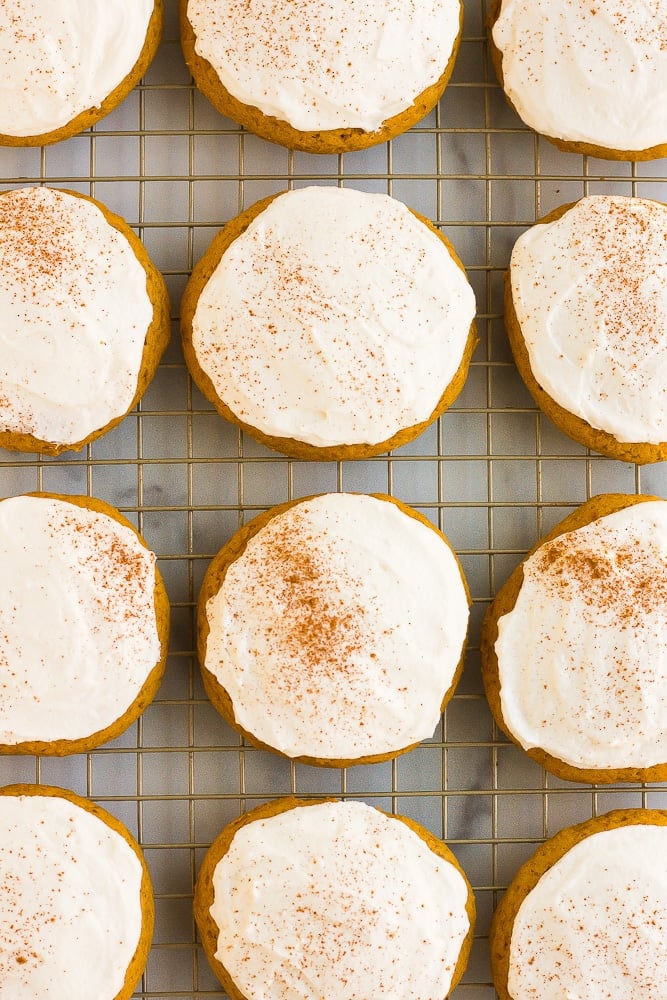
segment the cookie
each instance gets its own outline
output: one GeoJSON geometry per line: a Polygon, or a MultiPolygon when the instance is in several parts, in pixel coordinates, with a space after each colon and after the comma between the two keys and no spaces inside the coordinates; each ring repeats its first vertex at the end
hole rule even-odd
{"type": "Polygon", "coordinates": [[[509,101],[524,123],[556,144],[561,150],[617,160],[647,160],[667,156],[667,105],[664,98],[667,69],[667,21],[662,3],[628,4],[623,0],[600,0],[594,3],[574,3],[564,0],[493,0],[490,13],[491,50],[498,77],[509,101]]]}
{"type": "Polygon", "coordinates": [[[445,998],[464,972],[471,944],[475,918],[474,897],[465,875],[447,847],[423,827],[403,817],[390,816],[360,802],[306,801],[284,798],[252,810],[225,828],[207,853],[196,881],[194,911],[205,952],[218,979],[233,1000],[258,1000],[279,988],[281,995],[297,998],[319,995],[347,1000],[357,997],[382,997],[397,1000],[410,996],[445,998]]]}
{"type": "Polygon", "coordinates": [[[655,809],[618,810],[566,829],[546,841],[520,869],[495,912],[490,929],[492,976],[500,1000],[560,1000],[564,997],[622,997],[626,1000],[656,1000],[663,995],[667,963],[664,944],[667,928],[667,813],[655,809]]]}
{"type": "Polygon", "coordinates": [[[0,90],[4,97],[0,110],[0,145],[19,146],[39,146],[67,139],[91,127],[115,109],[138,83],[153,59],[161,39],[163,14],[162,0],[86,0],[84,17],[80,0],[4,0],[0,7],[0,90]]]}
{"type": "Polygon", "coordinates": [[[506,282],[505,313],[507,330],[517,368],[538,406],[565,434],[586,447],[620,461],[642,464],[667,459],[667,277],[667,205],[652,200],[600,194],[557,209],[520,236],[514,247],[506,282]]]}
{"type": "Polygon", "coordinates": [[[567,517],[537,544],[500,589],[484,618],[481,641],[483,680],[491,709],[500,727],[537,762],[562,779],[597,783],[667,780],[667,679],[663,668],[667,628],[667,502],[656,497],[608,494],[595,497],[567,517]]]}
{"type": "Polygon", "coordinates": [[[0,500],[0,753],[63,754],[86,752],[117,737],[135,721],[155,695],[163,674],[167,654],[169,627],[169,603],[155,558],[133,526],[110,504],[88,497],[38,493],[0,500]]]}
{"type": "Polygon", "coordinates": [[[309,763],[336,767],[385,760],[432,736],[444,706],[452,696],[462,668],[468,621],[469,596],[460,565],[445,537],[421,515],[388,496],[332,493],[280,505],[257,517],[233,536],[209,565],[198,599],[198,652],[206,692],[222,716],[252,742],[309,763]]]}
{"type": "Polygon", "coordinates": [[[417,5],[408,0],[396,0],[390,5],[369,5],[361,0],[301,0],[287,8],[276,0],[253,0],[249,4],[231,0],[180,0],[180,27],[183,52],[196,84],[219,112],[262,137],[290,148],[315,153],[340,153],[360,149],[388,140],[420,121],[436,104],[451,76],[462,32],[463,6],[460,0],[428,0],[417,5]]]}
{"type": "Polygon", "coordinates": [[[76,193],[33,186],[0,193],[0,448],[51,455],[81,448],[116,426],[137,403],[153,376],[170,337],[169,302],[164,280],[130,227],[99,202],[76,193]]]}
{"type": "Polygon", "coordinates": [[[453,248],[428,222],[391,197],[335,187],[307,187],[263,200],[224,226],[194,270],[181,302],[181,325],[186,362],[196,384],[222,415],[238,425],[263,444],[293,457],[327,461],[366,457],[386,452],[414,439],[453,402],[463,387],[476,340],[474,294],[453,248]]]}
{"type": "Polygon", "coordinates": [[[99,806],[69,791],[55,787],[23,784],[0,788],[0,867],[3,873],[3,891],[0,895],[0,980],[6,997],[47,997],[60,1000],[86,996],[101,1000],[129,1000],[146,964],[153,931],[154,905],[149,872],[139,847],[122,823],[99,806]]]}

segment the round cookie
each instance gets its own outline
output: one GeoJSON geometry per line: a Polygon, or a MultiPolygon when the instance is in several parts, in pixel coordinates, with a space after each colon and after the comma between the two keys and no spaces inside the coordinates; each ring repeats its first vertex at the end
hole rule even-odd
{"type": "Polygon", "coordinates": [[[656,497],[608,494],[594,497],[563,520],[535,546],[497,593],[484,619],[481,639],[482,675],[491,710],[499,726],[539,764],[562,779],[598,783],[667,780],[667,678],[664,671],[667,622],[667,502],[656,497]]]}
{"type": "Polygon", "coordinates": [[[489,18],[492,60],[508,101],[524,122],[564,151],[617,160],[648,160],[667,156],[667,104],[664,97],[667,74],[667,20],[663,3],[626,4],[625,0],[600,0],[594,3],[573,3],[568,0],[492,0],[489,18]]]}
{"type": "Polygon", "coordinates": [[[40,146],[69,138],[91,127],[115,109],[138,83],[153,59],[161,39],[163,16],[163,0],[86,0],[86,17],[81,17],[82,7],[79,0],[4,0],[0,7],[0,89],[4,98],[0,111],[0,145],[19,146],[40,146]]]}
{"type": "Polygon", "coordinates": [[[586,447],[618,460],[640,464],[667,460],[667,205],[652,200],[611,195],[590,196],[555,210],[520,236],[513,250],[505,287],[505,314],[507,331],[518,370],[538,406],[564,433],[586,447]]]}
{"type": "Polygon", "coordinates": [[[445,537],[424,517],[389,496],[332,493],[282,504],[255,518],[232,537],[208,566],[198,600],[198,653],[205,688],[215,708],[252,743],[311,764],[338,767],[390,759],[432,735],[445,705],[452,696],[461,672],[467,630],[469,597],[461,568],[445,537]]]}
{"type": "Polygon", "coordinates": [[[363,0],[301,0],[287,9],[275,0],[180,0],[180,27],[183,52],[197,86],[219,112],[264,138],[290,148],[315,153],[340,153],[361,149],[393,138],[421,120],[436,105],[452,73],[462,31],[463,5],[460,0],[428,0],[417,5],[407,0],[396,0],[390,5],[369,5],[363,0]]]}
{"type": "Polygon", "coordinates": [[[269,983],[278,982],[293,1000],[313,996],[312,981],[318,981],[317,995],[347,1000],[361,996],[403,1000],[406,996],[444,998],[454,988],[465,968],[471,946],[475,919],[474,897],[464,873],[445,844],[408,818],[389,815],[359,802],[300,800],[288,797],[257,807],[226,827],[207,852],[196,882],[194,910],[204,949],[213,970],[232,1000],[253,1000],[266,995],[269,983]]]}
{"type": "Polygon", "coordinates": [[[0,500],[0,618],[3,624],[0,640],[0,753],[61,755],[86,752],[117,737],[130,726],[152,700],[161,682],[167,654],[169,627],[169,601],[153,555],[130,522],[109,504],[89,497],[38,493],[0,500]]]}
{"type": "Polygon", "coordinates": [[[566,829],[546,841],[520,869],[494,913],[490,931],[492,973],[499,1000],[560,1000],[564,997],[622,997],[626,1000],[656,1000],[663,995],[667,964],[664,942],[667,930],[667,812],[647,809],[618,810],[566,829]]]}
{"type": "Polygon", "coordinates": [[[141,398],[155,372],[170,335],[168,294],[161,274],[151,262],[141,242],[123,220],[92,199],[72,192],[40,187],[9,190],[0,195],[0,447],[55,456],[68,449],[78,450],[117,425],[141,398]]]}
{"type": "Polygon", "coordinates": [[[474,295],[458,258],[448,242],[424,219],[390,197],[334,187],[306,187],[263,200],[224,226],[194,270],[180,305],[185,360],[196,384],[221,414],[267,446],[293,457],[325,461],[369,457],[410,442],[450,405],[462,389],[476,341],[474,295]]]}
{"type": "Polygon", "coordinates": [[[0,788],[0,867],[3,873],[3,891],[0,895],[0,974],[4,995],[14,998],[48,997],[53,1000],[87,996],[100,1000],[129,1000],[146,965],[153,931],[154,909],[151,881],[141,850],[126,828],[105,810],[68,790],[47,786],[21,784],[0,788]]]}

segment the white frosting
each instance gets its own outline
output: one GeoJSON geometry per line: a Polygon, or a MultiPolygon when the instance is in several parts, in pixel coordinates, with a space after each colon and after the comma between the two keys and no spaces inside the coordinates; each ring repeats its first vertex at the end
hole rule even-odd
{"type": "Polygon", "coordinates": [[[0,197],[0,429],[27,434],[60,445],[75,444],[128,410],[136,393],[145,339],[154,314],[146,285],[146,274],[125,236],[108,223],[100,209],[90,201],[48,188],[27,188],[8,192],[0,197]]]}
{"type": "Polygon", "coordinates": [[[396,751],[432,735],[439,718],[443,699],[452,683],[465,640],[468,618],[467,598],[458,563],[446,542],[431,529],[387,501],[364,495],[327,494],[303,502],[274,517],[251,539],[242,555],[230,565],[220,589],[208,602],[206,611],[209,625],[205,665],[231,696],[237,723],[261,740],[286,754],[340,759],[396,751]]]}
{"type": "Polygon", "coordinates": [[[39,135],[61,128],[85,110],[99,106],[133,69],[141,54],[155,0],[2,0],[0,7],[0,133],[17,137],[39,135]]]}
{"type": "Polygon", "coordinates": [[[657,202],[634,198],[602,195],[584,198],[555,222],[534,226],[519,238],[512,253],[510,274],[513,300],[535,379],[559,405],[623,442],[656,443],[667,441],[667,207],[657,202]]]}
{"type": "Polygon", "coordinates": [[[0,507],[0,743],[84,738],[108,726],[127,710],[161,656],[154,604],[155,556],[142,545],[133,531],[109,517],[60,500],[30,496],[6,499],[0,507]]]}
{"type": "Polygon", "coordinates": [[[211,379],[217,393],[238,418],[269,435],[287,437],[318,446],[383,442],[403,428],[428,420],[460,364],[476,308],[472,289],[443,242],[402,204],[386,196],[330,187],[311,187],[286,193],[276,198],[228,248],[199,298],[193,321],[193,343],[198,362],[211,379]]]}
{"type": "Polygon", "coordinates": [[[121,835],[86,810],[64,798],[40,795],[0,796],[0,869],[2,873],[2,892],[0,896],[0,996],[9,1000],[67,1000],[114,1000],[123,986],[125,975],[140,940],[142,921],[140,898],[142,867],[137,855],[121,835]]]}
{"type": "Polygon", "coordinates": [[[639,151],[667,142],[667,102],[664,95],[667,82],[667,11],[663,0],[597,0],[588,4],[574,0],[502,0],[500,15],[493,28],[493,41],[501,52],[504,89],[523,121],[544,135],[568,141],[579,141],[615,150],[639,151]]]}
{"type": "Polygon", "coordinates": [[[287,6],[279,0],[188,0],[187,15],[195,34],[195,51],[212,65],[226,90],[240,101],[305,132],[351,127],[373,132],[386,120],[408,109],[422,92],[437,82],[447,67],[459,34],[461,5],[458,0],[389,0],[380,4],[368,4],[367,0],[300,0],[287,6]]]}
{"type": "Polygon", "coordinates": [[[659,1000],[664,997],[667,974],[667,865],[667,826],[633,824],[596,833],[577,843],[539,879],[538,883],[522,902],[512,929],[508,989],[513,1000],[659,1000]]]}
{"type": "Polygon", "coordinates": [[[294,809],[241,827],[214,872],[211,915],[219,929],[217,956],[247,1000],[313,1000],[382,997],[388,1000],[442,1000],[447,994],[470,922],[465,908],[468,892],[464,878],[452,864],[432,852],[418,835],[401,822],[359,802],[327,803],[294,809]]]}
{"type": "Polygon", "coordinates": [[[667,760],[667,502],[650,501],[627,507],[542,545],[524,564],[524,578],[514,609],[499,619],[496,649],[499,666],[501,705],[506,726],[524,748],[539,747],[571,765],[593,768],[649,767],[667,760]]]}

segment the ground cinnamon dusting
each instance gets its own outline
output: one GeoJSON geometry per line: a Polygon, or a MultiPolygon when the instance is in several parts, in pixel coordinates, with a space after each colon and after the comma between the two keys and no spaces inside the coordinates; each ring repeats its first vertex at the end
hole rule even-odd
{"type": "Polygon", "coordinates": [[[80,235],[73,222],[71,211],[71,196],[67,196],[67,201],[56,191],[48,189],[25,188],[9,192],[0,197],[0,262],[5,272],[12,274],[12,287],[15,303],[35,301],[47,290],[54,294],[58,305],[68,301],[83,309],[86,305],[86,288],[93,295],[97,278],[103,265],[99,260],[93,270],[92,259],[88,260],[85,273],[83,267],[84,259],[76,245],[80,235]]]}
{"type": "Polygon", "coordinates": [[[576,532],[563,535],[542,546],[535,555],[535,571],[563,597],[569,590],[593,613],[599,609],[615,614],[620,627],[640,628],[648,616],[667,606],[667,560],[662,556],[663,574],[656,573],[655,561],[647,559],[641,543],[637,538],[621,541],[613,530],[607,529],[605,542],[588,541],[576,532]]]}
{"type": "MultiPolygon", "coordinates": [[[[289,523],[280,524],[272,540],[271,559],[265,562],[251,553],[246,553],[251,567],[257,575],[258,586],[271,592],[281,612],[279,634],[272,636],[274,644],[301,666],[310,683],[316,686],[318,679],[332,679],[353,671],[355,658],[369,643],[369,629],[365,623],[368,613],[361,601],[359,582],[349,579],[338,581],[332,572],[325,541],[313,537],[307,530],[300,530],[301,516],[296,512],[289,523]]],[[[291,677],[287,676],[280,679],[289,686],[291,677]]]]}
{"type": "MultiPolygon", "coordinates": [[[[13,867],[23,868],[27,859],[26,848],[22,845],[4,844],[2,848],[2,863],[3,875],[0,885],[2,893],[0,928],[0,994],[5,976],[17,965],[25,968],[27,974],[45,959],[37,950],[42,924],[55,922],[58,904],[53,891],[52,907],[30,910],[25,904],[30,888],[13,867]]],[[[37,846],[37,854],[42,850],[37,846]]]]}
{"type": "Polygon", "coordinates": [[[108,526],[95,520],[82,520],[80,515],[71,515],[61,511],[52,521],[54,531],[66,530],[82,569],[91,578],[92,596],[106,621],[121,624],[136,623],[146,619],[146,602],[143,595],[152,591],[147,575],[146,550],[138,548],[133,534],[126,540],[110,530],[108,526]]]}
{"type": "Polygon", "coordinates": [[[636,372],[645,360],[647,352],[663,348],[665,336],[664,309],[656,289],[662,286],[667,278],[666,268],[659,264],[647,274],[645,263],[646,249],[664,226],[664,207],[644,201],[611,199],[591,202],[588,207],[587,237],[573,246],[573,260],[579,260],[589,275],[589,287],[596,292],[595,310],[602,318],[607,352],[611,358],[619,357],[619,366],[636,372]]]}

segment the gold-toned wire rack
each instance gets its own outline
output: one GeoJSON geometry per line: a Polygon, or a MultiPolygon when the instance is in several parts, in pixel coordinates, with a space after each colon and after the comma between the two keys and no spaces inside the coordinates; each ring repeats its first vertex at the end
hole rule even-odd
{"type": "Polygon", "coordinates": [[[485,0],[465,0],[464,35],[454,75],[437,109],[418,126],[388,144],[339,157],[292,153],[250,135],[218,115],[193,87],[178,46],[176,0],[167,0],[164,42],[144,81],[117,110],[89,133],[43,149],[0,149],[0,189],[43,182],[93,195],[130,222],[165,275],[171,296],[174,327],[171,345],[144,399],[119,427],[81,452],[52,459],[0,451],[0,495],[12,495],[35,489],[95,495],[115,505],[133,520],[157,554],[172,604],[172,643],[166,677],[155,701],[126,735],[92,753],[59,759],[0,756],[0,782],[37,781],[68,787],[99,802],[126,823],[143,845],[155,885],[157,921],[153,948],[135,998],[213,1000],[223,997],[197,942],[191,906],[194,879],[203,854],[224,824],[252,805],[282,794],[350,796],[410,816],[447,840],[472,880],[479,921],[470,964],[454,1000],[493,1000],[486,942],[490,916],[498,896],[535,845],[564,826],[618,806],[667,807],[667,785],[571,785],[549,776],[497,732],[485,702],[479,674],[479,626],[490,597],[535,540],[587,497],[602,491],[667,493],[667,470],[661,464],[640,468],[599,457],[570,442],[537,412],[511,361],[502,319],[502,275],[518,233],[552,208],[588,193],[613,192],[667,199],[667,162],[615,163],[562,153],[524,127],[505,103],[488,60],[485,0]],[[390,455],[353,463],[301,463],[267,451],[226,424],[191,385],[182,359],[177,324],[180,296],[192,266],[221,224],[264,195],[311,183],[336,184],[389,193],[430,218],[452,240],[467,269],[477,297],[480,340],[465,389],[453,408],[415,442],[390,455]],[[394,762],[340,771],[311,768],[247,746],[216,715],[203,692],[194,655],[194,605],[207,562],[241,523],[277,502],[326,490],[386,491],[421,510],[448,535],[464,566],[474,601],[465,675],[433,738],[394,762]]]}

